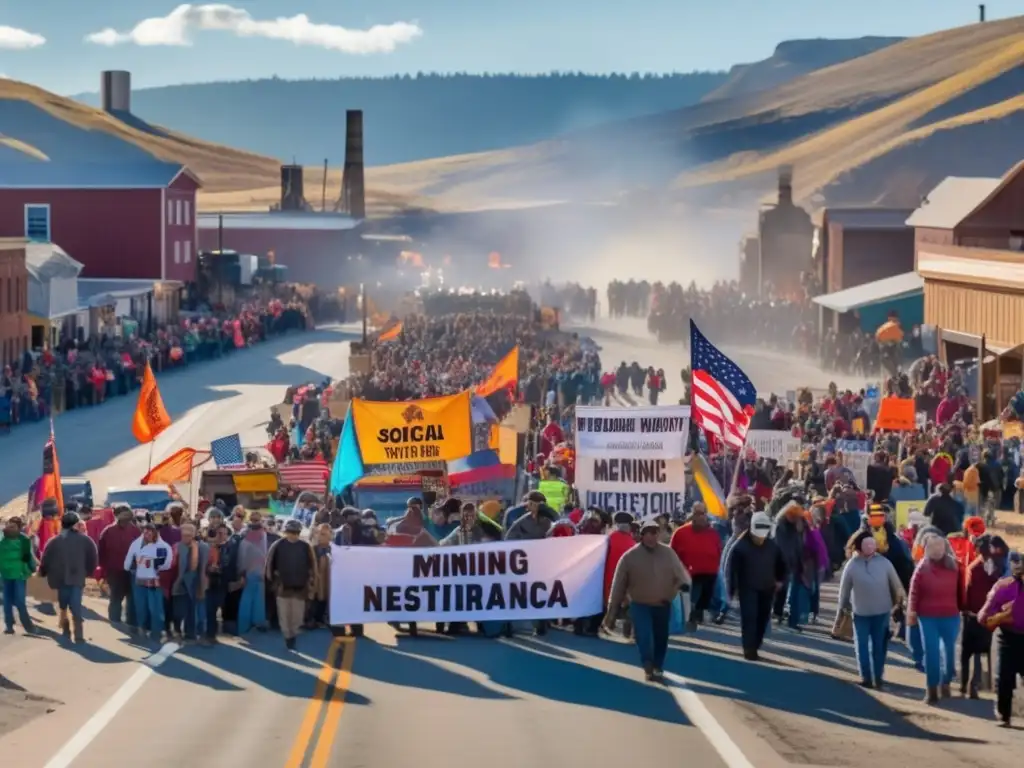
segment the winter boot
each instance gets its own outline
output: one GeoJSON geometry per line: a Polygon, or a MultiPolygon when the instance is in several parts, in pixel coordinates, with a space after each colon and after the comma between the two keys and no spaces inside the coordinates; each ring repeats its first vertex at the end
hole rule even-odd
{"type": "Polygon", "coordinates": [[[58,625],[61,632],[62,637],[67,640],[71,640],[71,631],[68,614],[66,610],[62,610],[59,615],[58,625]]]}
{"type": "Polygon", "coordinates": [[[939,701],[939,692],[938,687],[930,686],[927,689],[926,695],[924,700],[926,704],[933,705],[937,705],[939,701]]]}
{"type": "Polygon", "coordinates": [[[77,618],[74,622],[74,642],[77,644],[84,644],[86,641],[84,634],[83,620],[77,618]]]}

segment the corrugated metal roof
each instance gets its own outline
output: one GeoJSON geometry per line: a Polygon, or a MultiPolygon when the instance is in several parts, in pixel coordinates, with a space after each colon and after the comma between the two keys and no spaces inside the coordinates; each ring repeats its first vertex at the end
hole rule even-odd
{"type": "Polygon", "coordinates": [[[344,231],[354,229],[361,221],[341,214],[310,212],[276,211],[268,212],[200,213],[197,217],[197,228],[205,230],[217,230],[223,217],[223,229],[228,230],[271,230],[344,231]]]}
{"type": "Polygon", "coordinates": [[[167,187],[183,170],[183,166],[175,163],[152,162],[138,163],[58,163],[26,160],[25,162],[0,163],[0,189],[134,189],[167,187]]]}
{"type": "Polygon", "coordinates": [[[911,272],[835,292],[831,294],[815,297],[812,302],[839,313],[843,313],[879,302],[910,296],[923,291],[924,279],[916,272],[911,272]]]}
{"type": "Polygon", "coordinates": [[[830,223],[837,223],[845,229],[879,230],[892,229],[903,229],[908,226],[907,219],[914,213],[914,209],[864,208],[830,208],[824,210],[824,215],[830,223]]]}
{"type": "Polygon", "coordinates": [[[30,274],[41,282],[46,282],[54,278],[68,278],[77,277],[85,266],[71,257],[58,245],[51,243],[28,243],[26,247],[26,267],[30,274]]]}
{"type": "Polygon", "coordinates": [[[932,190],[914,213],[906,220],[906,224],[913,227],[952,229],[958,225],[993,193],[1002,183],[1004,179],[977,177],[947,177],[932,190]]]}

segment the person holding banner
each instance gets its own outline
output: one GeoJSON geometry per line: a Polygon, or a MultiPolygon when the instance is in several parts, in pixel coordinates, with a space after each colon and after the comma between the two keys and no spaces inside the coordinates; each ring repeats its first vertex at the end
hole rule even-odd
{"type": "Polygon", "coordinates": [[[621,557],[615,570],[605,621],[606,628],[612,629],[617,608],[629,599],[635,639],[647,681],[664,682],[664,662],[667,655],[671,606],[680,589],[689,590],[692,580],[673,550],[658,541],[659,527],[653,520],[641,525],[641,541],[621,557]]]}

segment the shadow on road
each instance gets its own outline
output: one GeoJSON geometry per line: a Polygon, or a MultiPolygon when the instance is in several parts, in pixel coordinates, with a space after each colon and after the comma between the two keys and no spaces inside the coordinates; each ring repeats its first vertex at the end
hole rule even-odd
{"type": "MultiPolygon", "coordinates": [[[[472,638],[445,643],[421,643],[416,639],[399,637],[398,645],[411,658],[433,659],[471,668],[485,675],[496,684],[529,695],[579,706],[593,707],[663,722],[685,725],[689,724],[676,705],[670,691],[647,684],[639,677],[634,680],[581,664],[573,659],[556,658],[547,648],[528,649],[522,645],[472,638]]],[[[359,675],[380,679],[381,673],[390,674],[386,667],[378,669],[361,667],[357,653],[356,664],[359,675]]],[[[424,687],[422,680],[415,676],[398,683],[415,687],[424,687]]],[[[478,686],[488,694],[484,698],[498,698],[493,690],[478,686]]],[[[479,695],[464,690],[455,692],[465,695],[479,695]]],[[[409,671],[418,673],[418,666],[409,671]]]]}
{"type": "MultiPolygon", "coordinates": [[[[835,725],[880,733],[886,736],[962,744],[985,744],[984,740],[927,731],[916,726],[868,693],[846,681],[813,672],[765,662],[753,663],[737,658],[707,653],[671,644],[665,670],[687,679],[687,686],[699,694],[722,696],[721,688],[733,689],[730,698],[763,707],[819,720],[835,725]]],[[[563,634],[552,641],[579,652],[630,665],[637,665],[636,649],[630,644],[605,642],[563,634]]]]}
{"type": "MultiPolygon", "coordinates": [[[[302,381],[322,381],[324,374],[301,365],[280,363],[277,357],[296,347],[310,344],[352,340],[356,334],[339,329],[320,329],[300,334],[287,334],[260,345],[230,353],[223,358],[159,374],[157,378],[166,408],[173,420],[200,404],[222,400],[238,394],[238,390],[222,389],[238,386],[277,385],[283,388],[302,381]]],[[[138,399],[135,392],[125,396],[115,397],[100,406],[79,408],[62,414],[55,419],[55,430],[62,473],[66,476],[79,475],[102,467],[119,454],[138,446],[129,426],[138,399]]],[[[4,470],[0,476],[0,507],[24,493],[40,472],[42,448],[49,434],[48,421],[18,426],[10,435],[0,436],[0,448],[5,454],[4,470]]],[[[139,478],[125,478],[124,483],[133,484],[139,478]]]]}

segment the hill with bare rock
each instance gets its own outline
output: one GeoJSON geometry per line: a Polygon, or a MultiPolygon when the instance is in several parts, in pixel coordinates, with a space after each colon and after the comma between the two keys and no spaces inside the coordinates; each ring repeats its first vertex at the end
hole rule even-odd
{"type": "Polygon", "coordinates": [[[809,73],[872,53],[904,40],[898,37],[864,37],[851,39],[813,39],[784,41],[777,46],[771,57],[757,62],[736,65],[731,68],[724,83],[706,96],[703,101],[733,98],[768,90],[779,86],[809,73]]]}
{"type": "Polygon", "coordinates": [[[1001,21],[971,25],[894,43],[874,52],[814,72],[767,91],[710,100],[680,110],[599,127],[528,147],[380,168],[375,178],[398,191],[429,196],[439,205],[448,206],[483,200],[546,199],[610,200],[632,191],[671,190],[671,198],[703,206],[747,206],[774,187],[777,167],[795,166],[795,190],[800,198],[814,203],[915,205],[930,188],[948,174],[999,175],[1021,158],[1020,129],[1024,84],[1024,16],[1001,21]]]}

